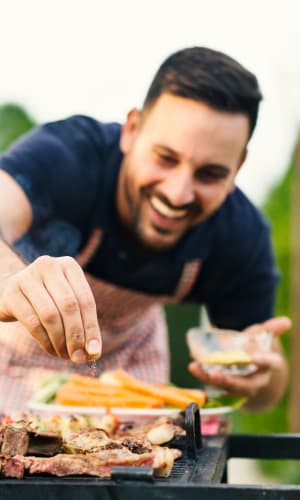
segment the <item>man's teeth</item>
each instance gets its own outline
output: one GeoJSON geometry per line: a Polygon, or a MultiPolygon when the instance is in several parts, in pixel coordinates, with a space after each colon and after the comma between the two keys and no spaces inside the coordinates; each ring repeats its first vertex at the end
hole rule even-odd
{"type": "Polygon", "coordinates": [[[161,214],[162,215],[171,219],[175,219],[184,217],[187,213],[187,210],[181,209],[172,209],[168,206],[163,203],[159,198],[155,197],[151,197],[151,203],[155,210],[161,214]]]}

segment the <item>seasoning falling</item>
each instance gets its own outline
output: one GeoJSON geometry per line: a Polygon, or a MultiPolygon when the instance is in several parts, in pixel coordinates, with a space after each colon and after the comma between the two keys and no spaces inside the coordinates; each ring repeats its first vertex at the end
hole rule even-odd
{"type": "Polygon", "coordinates": [[[86,363],[88,363],[89,371],[89,376],[93,377],[97,377],[97,366],[96,361],[95,359],[91,359],[86,363]]]}

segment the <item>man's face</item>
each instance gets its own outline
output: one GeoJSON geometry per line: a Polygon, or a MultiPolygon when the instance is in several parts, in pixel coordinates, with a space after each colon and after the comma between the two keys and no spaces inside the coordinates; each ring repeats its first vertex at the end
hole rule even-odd
{"type": "Polygon", "coordinates": [[[167,249],[175,245],[190,228],[211,216],[222,204],[234,186],[234,179],[245,156],[245,151],[249,130],[249,122],[247,116],[243,114],[218,111],[203,103],[169,94],[162,94],[149,110],[141,112],[134,110],[128,114],[127,121],[122,130],[120,146],[124,155],[118,184],[117,205],[122,224],[136,244],[156,250],[167,249]]]}

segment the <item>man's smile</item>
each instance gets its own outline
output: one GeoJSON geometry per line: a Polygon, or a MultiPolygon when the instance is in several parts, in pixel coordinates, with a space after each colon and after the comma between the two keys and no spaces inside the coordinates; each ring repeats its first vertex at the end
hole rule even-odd
{"type": "Polygon", "coordinates": [[[164,203],[161,199],[154,195],[152,195],[149,199],[151,205],[154,209],[157,212],[161,215],[167,218],[175,220],[181,219],[185,217],[188,213],[188,209],[176,208],[172,208],[168,205],[164,203]]]}

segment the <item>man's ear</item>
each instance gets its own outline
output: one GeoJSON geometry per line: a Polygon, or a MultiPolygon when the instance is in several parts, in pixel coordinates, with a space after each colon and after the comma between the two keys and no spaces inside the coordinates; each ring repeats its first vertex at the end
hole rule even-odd
{"type": "Polygon", "coordinates": [[[137,132],[139,128],[140,120],[140,112],[136,107],[128,112],[126,121],[123,126],[121,130],[120,144],[120,148],[123,154],[127,154],[130,151],[136,136],[137,132]]]}
{"type": "Polygon", "coordinates": [[[242,153],[238,167],[237,171],[237,173],[245,161],[247,157],[248,153],[248,149],[245,147],[242,153]]]}
{"type": "Polygon", "coordinates": [[[235,185],[235,178],[239,171],[246,159],[248,154],[248,152],[247,148],[245,148],[242,153],[240,159],[235,176],[233,178],[232,182],[232,186],[230,190],[230,192],[233,192],[236,186],[235,185]]]}

